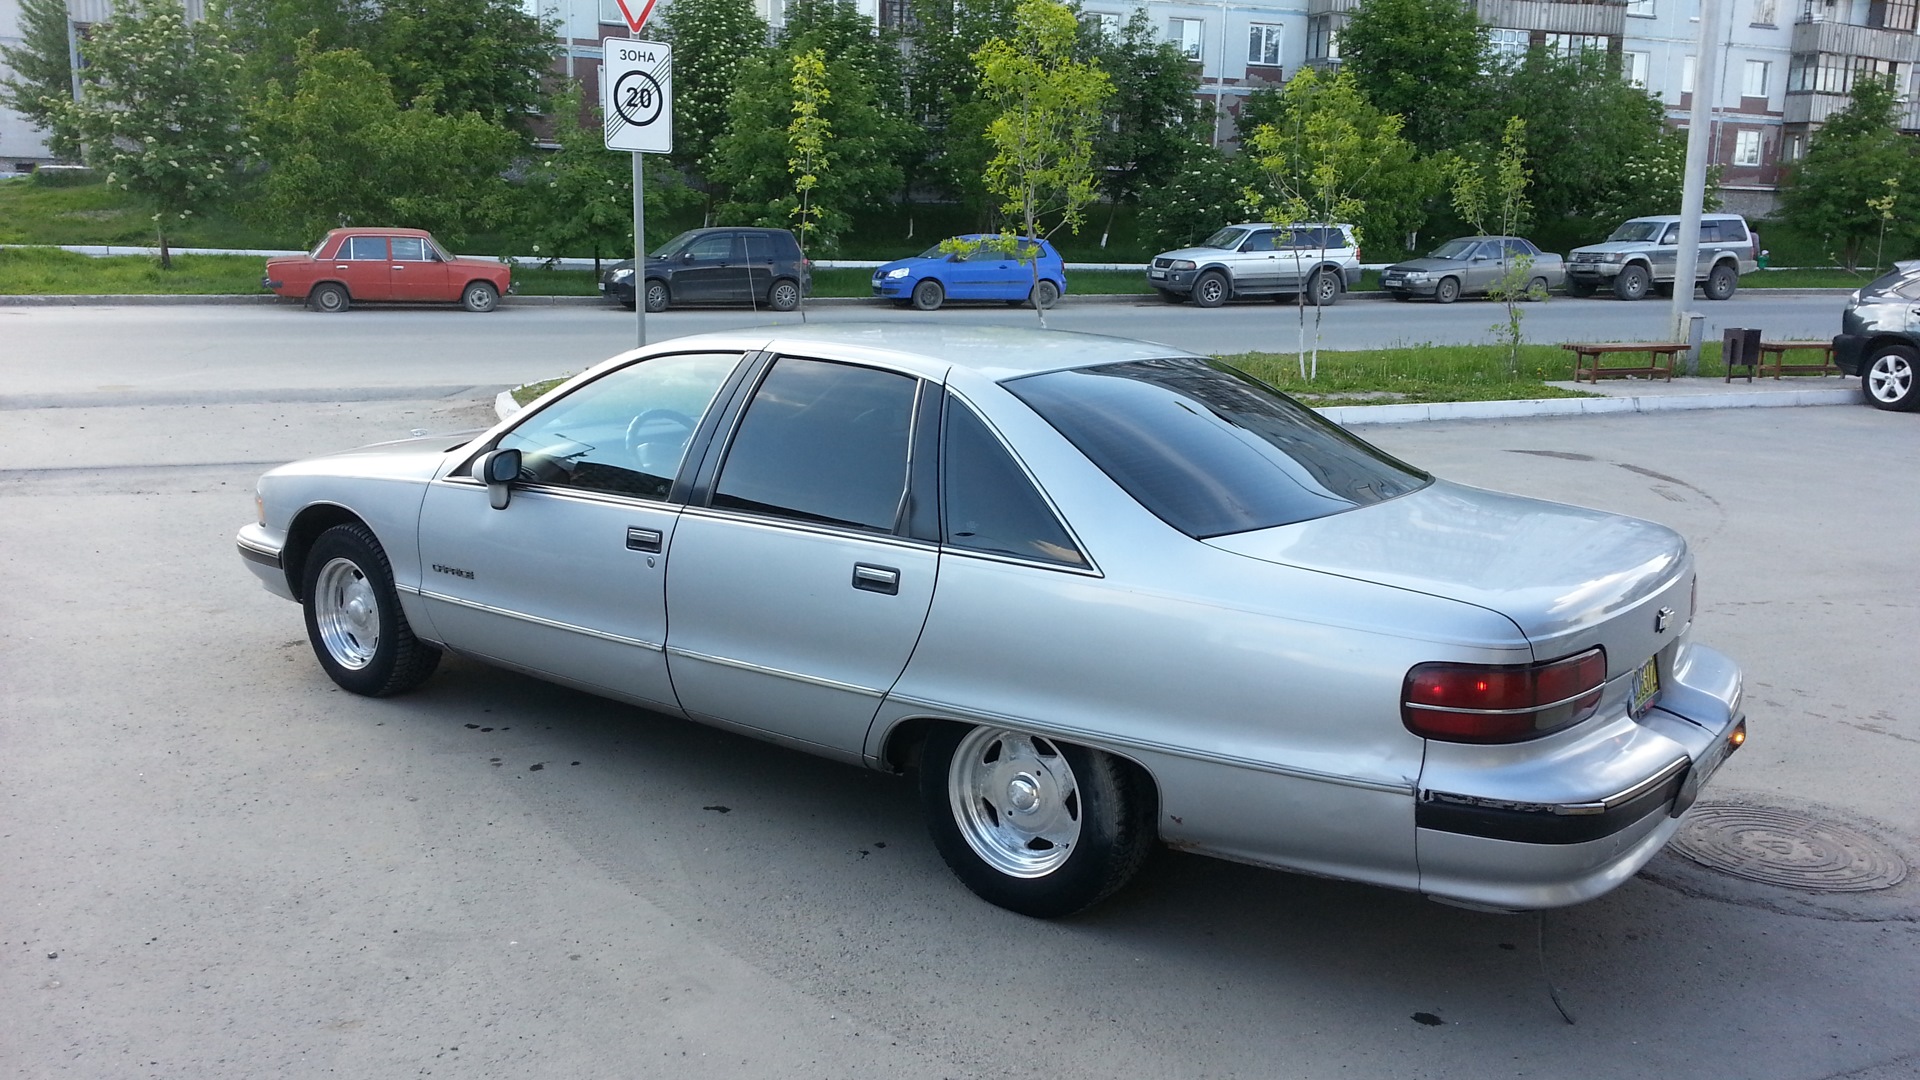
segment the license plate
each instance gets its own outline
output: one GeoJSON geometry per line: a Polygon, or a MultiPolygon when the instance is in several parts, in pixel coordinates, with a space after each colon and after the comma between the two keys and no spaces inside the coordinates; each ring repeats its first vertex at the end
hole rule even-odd
{"type": "Polygon", "coordinates": [[[1644,714],[1646,710],[1658,697],[1660,690],[1660,683],[1657,665],[1657,658],[1650,658],[1641,668],[1635,677],[1631,711],[1633,716],[1637,717],[1644,714]]]}
{"type": "Polygon", "coordinates": [[[1160,270],[1150,270],[1148,276],[1151,278],[1164,278],[1167,276],[1165,272],[1160,270]]]}

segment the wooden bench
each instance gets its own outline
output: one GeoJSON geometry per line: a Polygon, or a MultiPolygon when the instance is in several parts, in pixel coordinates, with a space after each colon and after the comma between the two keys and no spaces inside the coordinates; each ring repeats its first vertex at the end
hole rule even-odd
{"type": "Polygon", "coordinates": [[[1562,347],[1576,354],[1575,382],[1586,380],[1597,384],[1600,378],[1634,376],[1659,377],[1671,382],[1675,357],[1689,349],[1688,343],[1616,343],[1565,343],[1562,347]],[[1648,360],[1644,366],[1604,366],[1606,357],[1624,355],[1644,354],[1648,360]]]}
{"type": "Polygon", "coordinates": [[[1760,345],[1761,360],[1757,373],[1763,377],[1770,375],[1777,379],[1787,375],[1816,375],[1843,374],[1833,362],[1833,346],[1830,340],[1817,340],[1762,341],[1760,345]],[[1790,351],[1816,351],[1821,353],[1820,363],[1784,363],[1784,354],[1790,351]]]}

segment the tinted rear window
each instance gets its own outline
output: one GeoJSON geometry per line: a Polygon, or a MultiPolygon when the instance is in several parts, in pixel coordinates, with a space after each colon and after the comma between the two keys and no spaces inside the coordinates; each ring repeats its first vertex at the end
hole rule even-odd
{"type": "Polygon", "coordinates": [[[1203,538],[1291,524],[1390,499],[1428,484],[1430,477],[1359,440],[1274,389],[1218,361],[1193,357],[1131,362],[1024,377],[1006,382],[1007,389],[1036,411],[1143,506],[1188,536],[1203,538]]]}

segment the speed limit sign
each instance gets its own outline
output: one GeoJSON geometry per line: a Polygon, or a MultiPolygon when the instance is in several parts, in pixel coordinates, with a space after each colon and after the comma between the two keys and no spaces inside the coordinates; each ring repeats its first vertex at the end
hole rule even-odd
{"type": "Polygon", "coordinates": [[[668,153],[672,149],[671,50],[666,44],[636,40],[608,39],[603,42],[604,67],[601,81],[605,147],[610,150],[637,152],[668,153]]]}

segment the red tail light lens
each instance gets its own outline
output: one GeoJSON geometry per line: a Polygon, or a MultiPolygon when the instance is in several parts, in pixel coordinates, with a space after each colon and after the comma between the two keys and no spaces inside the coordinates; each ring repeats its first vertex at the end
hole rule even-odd
{"type": "Polygon", "coordinates": [[[1590,717],[1598,704],[1606,672],[1605,650],[1597,647],[1571,657],[1534,665],[1504,666],[1441,663],[1419,664],[1407,672],[1402,705],[1403,723],[1412,733],[1437,740],[1472,743],[1508,743],[1534,738],[1572,725],[1590,717]]]}

